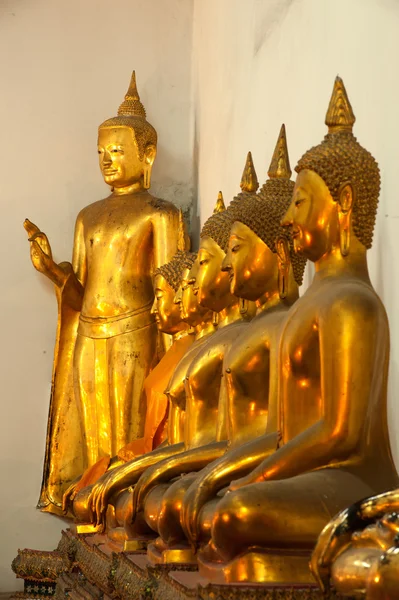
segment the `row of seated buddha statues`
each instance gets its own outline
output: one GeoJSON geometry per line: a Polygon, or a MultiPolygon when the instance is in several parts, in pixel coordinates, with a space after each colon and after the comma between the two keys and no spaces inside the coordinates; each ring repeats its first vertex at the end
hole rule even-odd
{"type": "MultiPolygon", "coordinates": [[[[306,583],[316,580],[326,588],[332,578],[346,592],[348,573],[364,550],[353,531],[362,519],[365,525],[386,513],[388,498],[397,503],[397,494],[388,492],[399,484],[389,445],[387,422],[387,387],[389,352],[389,330],[386,312],[369,279],[366,251],[371,247],[380,187],[380,173],[374,157],[358,143],[352,132],[355,119],[343,82],[337,77],[326,116],[328,131],[322,143],[306,152],[296,165],[297,180],[292,182],[285,127],[281,128],[266,180],[260,189],[250,152],[247,157],[239,193],[226,208],[220,192],[213,213],[202,226],[198,253],[189,253],[182,213],[160,204],[176,226],[174,254],[163,246],[163,260],[157,260],[144,233],[139,243],[153,252],[149,278],[153,287],[150,323],[141,328],[146,338],[156,326],[159,346],[167,333],[173,340],[160,359],[149,360],[146,377],[136,382],[136,365],[130,377],[140,387],[138,405],[142,413],[141,430],[129,428],[112,443],[106,434],[111,418],[102,420],[97,391],[82,392],[78,359],[73,358],[73,391],[90,408],[97,405],[97,452],[87,453],[85,469],[56,482],[64,500],[56,509],[72,516],[78,533],[101,531],[113,550],[143,550],[153,564],[194,563],[203,577],[215,582],[306,583]],[[314,279],[301,297],[299,292],[307,259],[315,265],[314,279]],[[380,493],[376,500],[358,501],[380,493]],[[102,434],[109,444],[98,445],[102,434]]],[[[61,330],[64,302],[73,298],[75,312],[84,311],[77,299],[88,289],[76,276],[76,267],[56,264],[61,330]],[[74,292],[65,289],[67,280],[74,292]]],[[[53,259],[46,236],[28,222],[33,263],[53,259]]],[[[362,539],[372,540],[376,548],[393,539],[394,519],[384,518],[382,527],[366,528],[362,539]]],[[[100,146],[100,166],[117,127],[113,121],[106,129],[107,139],[100,146]]],[[[119,194],[125,200],[133,194],[158,208],[157,201],[146,201],[148,192],[139,187],[119,194]]],[[[80,322],[90,322],[86,312],[76,317],[77,345],[87,332],[80,322]]],[[[156,242],[156,217],[140,208],[156,242]]],[[[106,332],[118,320],[116,303],[112,315],[102,315],[106,332]]],[[[145,149],[143,163],[135,170],[144,186],[148,162],[145,149]]],[[[134,80],[124,102],[139,102],[134,80]]],[[[88,211],[86,235],[94,236],[94,216],[88,211]]],[[[57,463],[45,482],[47,496],[57,472],[57,463]]],[[[107,400],[111,416],[123,404],[107,400]]],[[[129,244],[138,233],[124,232],[129,244]]],[[[56,440],[49,436],[49,457],[56,440]]],[[[98,247],[88,237],[83,245],[98,247]]],[[[109,335],[100,342],[113,346],[109,335]]],[[[127,279],[114,294],[125,291],[127,279]]],[[[108,364],[108,375],[119,366],[108,364]]],[[[52,405],[62,406],[53,393],[52,405]]],[[[111,226],[110,237],[120,239],[111,226]]],[[[121,238],[118,252],[128,242],[121,238]]]]}

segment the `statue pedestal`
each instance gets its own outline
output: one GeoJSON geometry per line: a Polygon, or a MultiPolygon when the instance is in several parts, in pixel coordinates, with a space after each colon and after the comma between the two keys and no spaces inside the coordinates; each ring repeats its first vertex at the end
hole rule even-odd
{"type": "MultiPolygon", "coordinates": [[[[14,600],[29,600],[53,597],[59,600],[104,600],[134,600],[138,599],[159,600],[249,600],[322,600],[323,597],[316,585],[303,584],[216,584],[200,576],[194,564],[151,564],[146,554],[138,552],[124,552],[123,548],[100,534],[79,535],[68,530],[63,532],[57,550],[50,552],[27,550],[19,551],[18,556],[13,562],[13,569],[17,577],[25,579],[25,592],[14,596],[14,600]]],[[[325,600],[339,598],[335,594],[331,593],[325,600]]]]}

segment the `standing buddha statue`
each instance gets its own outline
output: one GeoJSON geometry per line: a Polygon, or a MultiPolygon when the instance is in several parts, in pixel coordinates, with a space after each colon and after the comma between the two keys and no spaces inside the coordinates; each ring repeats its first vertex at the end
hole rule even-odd
{"type": "Polygon", "coordinates": [[[315,263],[315,276],[309,288],[287,314],[280,339],[278,397],[279,416],[278,423],[279,439],[278,448],[247,476],[231,483],[229,491],[218,504],[212,522],[211,542],[200,551],[201,572],[209,577],[226,581],[303,582],[312,580],[308,564],[310,553],[322,529],[336,512],[366,496],[383,492],[399,485],[390,450],[387,423],[387,383],[389,352],[389,330],[386,312],[370,281],[367,266],[367,250],[371,246],[380,186],[380,176],[376,161],[357,141],[352,132],[355,118],[342,81],[337,77],[326,118],[329,130],[323,142],[306,153],[295,168],[298,174],[291,204],[282,222],[292,233],[295,250],[315,263]]]}
{"type": "Polygon", "coordinates": [[[116,117],[107,120],[99,127],[98,148],[100,167],[105,181],[112,189],[111,195],[82,209],[76,220],[72,263],[65,262],[57,264],[53,259],[50,245],[44,233],[26,219],[25,224],[29,237],[33,266],[54,283],[58,302],[58,322],[43,480],[39,506],[42,510],[58,514],[62,513],[62,495],[69,483],[103,457],[116,455],[117,451],[133,439],[142,436],[146,409],[143,388],[145,379],[156,362],[158,333],[151,307],[154,299],[152,281],[154,270],[169,261],[177,250],[178,211],[171,203],[155,198],[148,192],[157,146],[157,133],[148,121],[137,91],[134,72],[130,86],[116,117]]]}
{"type": "MultiPolygon", "coordinates": [[[[94,484],[83,489],[76,495],[73,504],[73,511],[79,532],[87,530],[86,524],[92,525],[92,530],[99,526],[102,530],[107,524],[107,511],[110,503],[112,504],[111,513],[119,514],[121,506],[125,507],[126,493],[120,493],[134,485],[144,470],[156,462],[181,451],[184,445],[181,437],[181,433],[184,426],[184,412],[180,406],[185,403],[181,399],[181,387],[184,394],[184,380],[185,374],[192,360],[208,336],[215,330],[212,312],[199,306],[197,297],[193,292],[193,278],[191,274],[197,255],[190,253],[186,253],[182,260],[182,279],[175,297],[174,302],[179,306],[181,319],[194,329],[194,341],[180,360],[174,370],[165,392],[169,402],[168,441],[152,451],[119,464],[101,477],[94,484]]],[[[111,527],[118,527],[111,518],[111,527]]],[[[116,537],[120,540],[120,532],[115,532],[116,537]]],[[[124,517],[118,525],[124,526],[124,517]]]]}

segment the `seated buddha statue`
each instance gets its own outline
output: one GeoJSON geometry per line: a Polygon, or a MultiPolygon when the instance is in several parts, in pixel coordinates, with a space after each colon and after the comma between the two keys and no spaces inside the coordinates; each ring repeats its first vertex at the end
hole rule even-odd
{"type": "Polygon", "coordinates": [[[324,593],[332,586],[341,596],[365,597],[369,600],[393,600],[398,597],[399,581],[399,489],[391,491],[361,500],[340,512],[328,523],[321,533],[311,557],[311,570],[324,593]]]}
{"type": "Polygon", "coordinates": [[[307,582],[312,580],[308,564],[310,553],[321,531],[335,513],[364,497],[384,492],[399,485],[390,450],[387,423],[387,381],[389,350],[389,330],[386,312],[370,281],[367,266],[367,251],[371,246],[380,186],[379,168],[375,160],[357,141],[352,131],[355,118],[342,81],[337,77],[326,118],[328,132],[322,143],[305,153],[295,168],[298,174],[291,204],[282,223],[290,229],[296,251],[315,263],[315,275],[307,291],[288,312],[282,330],[279,347],[278,388],[278,447],[249,474],[231,483],[228,491],[218,503],[213,515],[210,542],[199,551],[200,572],[208,577],[225,581],[290,582],[307,582]]]}
{"type": "MultiPolygon", "coordinates": [[[[160,318],[159,307],[162,312],[172,313],[187,324],[194,330],[194,339],[175,367],[165,393],[169,401],[168,415],[168,441],[156,449],[141,456],[137,457],[132,446],[128,445],[123,448],[114,459],[116,463],[93,484],[78,490],[74,497],[72,511],[75,517],[75,522],[85,524],[85,526],[77,527],[78,531],[88,531],[87,524],[92,524],[94,530],[99,525],[101,530],[105,524],[105,515],[109,498],[117,495],[123,490],[134,484],[143,470],[155,460],[169,456],[180,449],[180,431],[183,427],[179,421],[184,421],[184,416],[176,402],[179,398],[180,383],[192,359],[208,335],[214,331],[213,316],[211,312],[199,306],[196,295],[192,291],[192,282],[191,271],[197,255],[191,253],[178,253],[174,259],[156,274],[171,280],[171,273],[178,268],[181,272],[181,279],[178,290],[173,299],[174,306],[179,308],[180,317],[178,317],[170,304],[165,301],[157,302],[154,312],[158,311],[158,326],[163,326],[161,322],[166,320],[166,313],[160,318]]],[[[165,287],[156,289],[159,296],[164,296],[165,287]]],[[[177,285],[176,273],[173,274],[174,285],[177,285]]],[[[163,282],[159,278],[155,283],[159,285],[163,282]]]]}
{"type": "MultiPolygon", "coordinates": [[[[233,201],[229,207],[233,224],[230,233],[228,250],[222,266],[229,276],[231,291],[245,301],[257,302],[257,314],[228,347],[223,363],[224,379],[228,381],[227,389],[219,391],[218,431],[225,431],[224,444],[217,435],[216,442],[186,451],[181,456],[157,463],[158,479],[151,473],[156,468],[148,469],[140,479],[134,493],[139,491],[137,503],[138,511],[145,505],[146,520],[162,539],[149,549],[151,559],[156,561],[160,558],[156,550],[163,547],[168,561],[179,560],[186,539],[181,526],[181,508],[184,494],[187,489],[201,489],[203,493],[195,498],[201,506],[229,482],[233,473],[242,473],[245,466],[250,471],[249,461],[261,460],[259,447],[251,447],[252,455],[247,447],[241,455],[236,449],[245,441],[259,436],[266,430],[272,440],[271,449],[277,446],[276,395],[277,352],[281,322],[289,308],[298,297],[298,284],[302,280],[304,260],[295,255],[286,230],[279,225],[291,201],[294,184],[290,179],[290,170],[284,125],[280,132],[268,174],[270,178],[257,196],[248,196],[239,202],[233,201]],[[147,494],[155,482],[163,482],[185,472],[190,474],[172,484],[163,496],[161,505],[156,510],[157,489],[147,494]],[[213,474],[205,480],[205,487],[203,481],[205,473],[213,474]],[[216,454],[224,457],[217,460],[216,454]],[[195,473],[207,465],[200,473],[195,473]]],[[[209,377],[208,387],[213,388],[216,379],[209,377]]],[[[207,506],[203,515],[209,515],[211,510],[207,506]]]]}
{"type": "MultiPolygon", "coordinates": [[[[201,348],[194,357],[190,353],[190,363],[186,376],[182,377],[180,367],[185,364],[186,356],[175,371],[168,386],[168,395],[171,405],[184,412],[184,448],[196,447],[206,441],[214,440],[216,433],[215,429],[219,390],[217,379],[220,382],[224,348],[238,335],[238,325],[248,317],[249,313],[242,315],[239,299],[231,295],[228,275],[220,270],[225,254],[221,247],[227,242],[230,220],[225,214],[222,196],[219,194],[214,213],[206,222],[201,233],[201,243],[198,257],[191,270],[191,274],[194,284],[193,292],[198,296],[198,304],[204,310],[217,314],[218,330],[202,344],[201,348]],[[209,395],[208,380],[209,373],[213,373],[215,376],[214,393],[209,395]],[[204,393],[208,394],[205,399],[204,393]]],[[[103,515],[108,507],[103,495],[100,510],[103,515]]],[[[106,491],[108,499],[115,492],[112,484],[106,491]]],[[[137,463],[133,469],[137,472],[137,463]]]]}
{"type": "Polygon", "coordinates": [[[128,442],[143,435],[145,412],[144,381],[157,360],[157,329],[151,309],[154,297],[152,278],[155,269],[169,261],[177,251],[178,211],[173,204],[153,197],[149,192],[152,169],[157,150],[157,133],[148,121],[137,91],[134,72],[130,86],[116,117],[107,120],[100,126],[98,136],[98,152],[101,171],[105,181],[112,189],[111,195],[82,209],[76,220],[72,262],[55,263],[47,236],[27,219],[24,225],[29,237],[31,257],[34,267],[54,283],[58,304],[58,322],[43,480],[39,506],[44,511],[62,514],[62,493],[73,480],[103,457],[113,456],[128,442]]]}

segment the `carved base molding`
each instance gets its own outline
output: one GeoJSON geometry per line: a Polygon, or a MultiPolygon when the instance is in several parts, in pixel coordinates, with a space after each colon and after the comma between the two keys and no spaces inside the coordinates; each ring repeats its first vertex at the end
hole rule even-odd
{"type": "MultiPolygon", "coordinates": [[[[193,564],[163,564],[153,565],[147,560],[147,555],[139,552],[123,552],[121,548],[115,545],[99,534],[82,535],[69,531],[63,532],[57,550],[50,552],[27,550],[19,551],[12,567],[17,576],[25,580],[25,592],[13,596],[14,600],[41,599],[52,597],[58,600],[145,600],[320,600],[324,598],[315,585],[213,584],[202,578],[193,564]]],[[[339,597],[332,593],[324,599],[335,600],[339,597]]]]}

